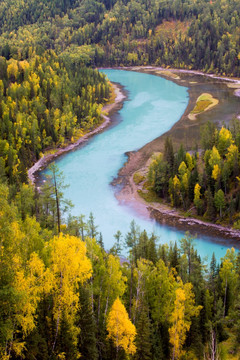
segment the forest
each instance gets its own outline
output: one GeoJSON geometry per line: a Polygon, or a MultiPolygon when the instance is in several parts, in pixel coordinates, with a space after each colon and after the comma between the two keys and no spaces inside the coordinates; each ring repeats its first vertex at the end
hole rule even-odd
{"type": "Polygon", "coordinates": [[[110,97],[110,86],[103,74],[76,62],[69,57],[62,58],[57,56],[53,50],[48,50],[41,56],[33,53],[30,59],[22,60],[0,58],[0,179],[6,178],[11,185],[28,182],[27,170],[37,160],[41,157],[42,153],[74,141],[82,135],[97,126],[102,121],[101,112],[102,106],[110,97]]]}
{"type": "MultiPolygon", "coordinates": [[[[231,131],[223,126],[219,131],[215,125],[209,122],[202,128],[201,150],[186,152],[182,145],[175,154],[172,142],[170,138],[166,138],[164,152],[153,156],[149,169],[147,179],[139,177],[139,181],[144,181],[143,188],[156,193],[160,199],[162,199],[173,206],[182,209],[190,215],[198,215],[209,221],[232,225],[236,229],[240,229],[240,164],[239,160],[240,142],[240,133],[239,120],[233,121],[231,131]]],[[[140,191],[140,195],[147,197],[146,193],[140,191]]]]}
{"type": "Polygon", "coordinates": [[[169,245],[160,245],[155,235],[141,230],[133,220],[128,231],[124,236],[119,230],[114,236],[114,245],[108,252],[104,250],[102,236],[92,214],[86,220],[84,215],[68,217],[67,221],[63,221],[64,212],[69,204],[62,194],[65,183],[61,173],[53,163],[47,184],[41,193],[35,193],[32,186],[24,184],[13,198],[6,183],[0,186],[0,236],[1,242],[0,265],[0,355],[2,360],[39,359],[79,359],[90,360],[131,359],[135,360],[184,359],[236,359],[239,352],[240,315],[239,317],[240,257],[233,249],[229,249],[219,265],[214,255],[207,262],[199,256],[194,247],[194,240],[188,232],[177,247],[176,242],[169,245]],[[120,255],[127,246],[129,255],[125,259],[120,255]]]}
{"type": "Polygon", "coordinates": [[[198,0],[194,1],[186,0],[105,0],[101,1],[91,0],[66,0],[56,1],[16,0],[12,1],[2,0],[0,4],[0,53],[8,60],[11,56],[17,60],[24,60],[30,58],[33,51],[38,55],[42,55],[44,51],[52,49],[61,57],[69,56],[87,65],[96,66],[156,65],[166,67],[170,66],[180,68],[202,70],[206,72],[232,76],[240,76],[240,12],[238,0],[198,0]]]}
{"type": "MultiPolygon", "coordinates": [[[[62,174],[54,163],[50,166],[47,180],[39,191],[29,183],[27,171],[41,156],[73,142],[99,125],[102,120],[102,108],[112,97],[111,85],[105,77],[94,68],[102,66],[151,65],[201,70],[227,76],[240,76],[240,9],[238,0],[130,0],[0,0],[0,359],[5,360],[168,360],[236,360],[240,356],[240,255],[231,248],[218,264],[213,253],[212,259],[201,259],[194,246],[194,238],[187,232],[179,244],[162,245],[154,234],[149,234],[132,221],[125,235],[118,230],[114,236],[112,248],[105,250],[100,225],[95,225],[94,214],[74,216],[68,214],[73,204],[63,196],[67,185],[62,174]]],[[[231,128],[216,129],[211,123],[202,128],[202,148],[186,152],[183,147],[175,150],[170,138],[166,140],[164,153],[155,156],[152,160],[144,190],[154,192],[158,197],[187,212],[194,208],[194,215],[240,228],[240,171],[239,167],[240,135],[239,121],[234,121],[231,128]]]]}

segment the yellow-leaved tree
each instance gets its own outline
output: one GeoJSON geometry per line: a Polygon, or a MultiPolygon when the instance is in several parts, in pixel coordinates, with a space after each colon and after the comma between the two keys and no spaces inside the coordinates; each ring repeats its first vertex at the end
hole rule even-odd
{"type": "Polygon", "coordinates": [[[118,357],[118,353],[120,349],[123,349],[127,355],[134,354],[136,351],[136,347],[134,343],[135,338],[136,334],[136,329],[129,318],[126,310],[124,306],[118,297],[114,302],[110,311],[108,315],[107,322],[108,339],[113,340],[116,348],[117,353],[116,358],[118,357]]]}
{"type": "Polygon", "coordinates": [[[173,346],[172,351],[172,360],[176,360],[180,358],[184,353],[182,349],[186,339],[186,335],[190,328],[191,322],[191,317],[198,316],[202,306],[195,306],[195,301],[191,283],[187,283],[183,285],[182,281],[180,279],[180,286],[176,289],[175,293],[176,297],[174,303],[174,308],[169,321],[173,324],[169,330],[170,340],[171,345],[173,346]]]}
{"type": "Polygon", "coordinates": [[[75,236],[63,235],[61,232],[58,237],[56,235],[48,245],[50,249],[50,262],[51,260],[50,270],[54,277],[52,292],[53,298],[53,311],[54,319],[56,322],[56,326],[54,342],[52,346],[52,351],[54,351],[58,335],[60,325],[63,318],[67,321],[72,331],[72,333],[77,335],[78,331],[74,324],[75,320],[75,316],[79,306],[79,298],[77,293],[78,283],[82,283],[91,277],[92,271],[91,263],[86,254],[86,247],[85,243],[75,236]]]}

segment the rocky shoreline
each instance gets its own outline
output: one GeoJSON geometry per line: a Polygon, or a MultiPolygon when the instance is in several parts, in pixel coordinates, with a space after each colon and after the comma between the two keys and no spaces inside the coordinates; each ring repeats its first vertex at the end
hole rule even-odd
{"type": "MultiPolygon", "coordinates": [[[[136,67],[132,68],[127,68],[124,70],[132,70],[141,72],[145,72],[158,75],[168,79],[180,85],[189,86],[189,94],[190,98],[189,103],[184,113],[180,119],[167,134],[164,134],[160,137],[147,144],[142,148],[135,152],[130,152],[126,154],[128,156],[128,160],[124,166],[119,170],[118,177],[115,181],[115,183],[121,183],[123,186],[120,192],[116,194],[116,196],[120,203],[131,204],[138,212],[138,205],[141,209],[140,212],[147,212],[150,218],[155,219],[158,223],[175,227],[183,231],[189,231],[192,233],[199,233],[210,236],[224,238],[232,242],[240,240],[240,231],[227,227],[184,216],[176,210],[162,204],[149,203],[145,202],[139,195],[137,191],[141,188],[135,184],[133,180],[133,175],[136,171],[145,172],[146,174],[147,163],[152,153],[163,150],[165,136],[174,134],[175,129],[182,127],[185,128],[187,124],[189,128],[191,125],[186,119],[193,104],[198,95],[197,93],[192,96],[191,87],[191,78],[188,85],[187,81],[180,78],[172,78],[158,72],[165,69],[157,67],[136,67]]],[[[184,70],[168,69],[171,72],[177,72],[181,74],[199,75],[203,77],[212,78],[222,82],[227,81],[240,85],[240,80],[236,79],[224,78],[213,75],[205,74],[201,72],[184,70]]],[[[197,126],[202,121],[198,119],[196,122],[197,126]]]]}
{"type": "Polygon", "coordinates": [[[108,116],[102,114],[103,120],[104,120],[97,128],[81,137],[75,142],[65,147],[61,148],[52,154],[46,154],[33,165],[28,171],[28,177],[30,183],[34,184],[36,180],[35,174],[39,171],[43,169],[51,162],[58,157],[76,148],[88,140],[89,138],[105,129],[111,122],[110,114],[115,111],[121,108],[123,102],[126,97],[122,90],[122,87],[116,84],[112,84],[115,94],[115,98],[114,103],[108,104],[102,108],[102,112],[108,114],[108,116]]]}
{"type": "MultiPolygon", "coordinates": [[[[141,149],[135,152],[128,152],[128,160],[122,169],[119,170],[118,178],[112,184],[123,184],[121,191],[115,195],[120,202],[133,205],[136,210],[143,213],[151,218],[153,218],[161,224],[172,226],[184,231],[199,232],[208,235],[235,240],[240,240],[240,232],[233,229],[191,218],[187,218],[181,215],[177,210],[171,209],[167,206],[159,204],[150,204],[144,201],[139,195],[137,191],[140,188],[134,184],[133,177],[134,172],[144,169],[146,170],[146,164],[150,156],[150,152],[156,151],[155,141],[157,143],[157,147],[161,152],[161,143],[159,147],[158,139],[154,139],[151,143],[147,144],[141,149]]],[[[28,170],[29,181],[34,184],[36,180],[36,173],[45,168],[48,164],[59,156],[76,148],[88,140],[92,136],[104,130],[111,122],[111,115],[122,107],[123,101],[127,98],[126,94],[122,91],[122,87],[116,84],[113,85],[116,97],[114,103],[105,105],[102,110],[109,115],[102,115],[104,120],[102,124],[92,131],[85,135],[79,138],[76,142],[58,150],[53,154],[49,154],[45,155],[28,170]]],[[[156,71],[165,70],[162,68],[143,67],[145,68],[120,68],[126,70],[131,70],[154,73],[156,71]]],[[[195,93],[193,99],[191,96],[191,88],[189,88],[190,101],[182,117],[172,128],[178,127],[182,119],[187,116],[188,112],[194,101],[195,93]]],[[[170,69],[168,71],[194,74],[204,76],[213,77],[200,72],[170,69]]],[[[182,80],[168,77],[157,73],[156,75],[164,77],[181,85],[187,86],[181,83],[182,80]]],[[[239,83],[240,81],[235,79],[220,78],[220,79],[239,83]]],[[[160,138],[164,139],[167,134],[163,134],[160,138]]]]}
{"type": "MultiPolygon", "coordinates": [[[[116,196],[120,203],[134,207],[141,214],[155,220],[159,223],[165,225],[176,228],[184,232],[189,231],[192,235],[201,234],[205,236],[209,236],[223,238],[229,240],[229,245],[237,245],[235,242],[240,240],[240,231],[231,228],[190,217],[186,217],[178,210],[162,203],[148,203],[139,195],[138,190],[141,190],[141,186],[135,184],[132,175],[128,179],[124,178],[124,186],[116,196]]],[[[145,167],[143,171],[147,171],[145,167]]]]}
{"type": "Polygon", "coordinates": [[[199,232],[199,227],[201,230],[201,234],[210,235],[216,237],[220,237],[228,239],[236,240],[240,240],[240,232],[231,228],[222,226],[217,224],[209,223],[193,218],[187,217],[183,217],[175,210],[171,210],[157,209],[150,205],[151,206],[147,206],[151,218],[153,218],[161,224],[172,226],[185,231],[189,230],[192,234],[199,232]]]}

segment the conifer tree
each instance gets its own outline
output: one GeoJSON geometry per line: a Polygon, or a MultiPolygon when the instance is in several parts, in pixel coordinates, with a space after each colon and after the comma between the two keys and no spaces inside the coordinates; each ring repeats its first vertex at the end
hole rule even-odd
{"type": "Polygon", "coordinates": [[[149,239],[148,244],[147,259],[151,261],[152,261],[153,264],[156,264],[157,260],[157,251],[156,246],[157,236],[152,233],[149,239]]]}
{"type": "Polygon", "coordinates": [[[52,197],[54,197],[55,201],[55,205],[57,217],[57,228],[58,234],[60,233],[61,219],[62,215],[68,208],[72,206],[72,205],[70,201],[65,199],[64,198],[63,190],[67,188],[69,185],[64,184],[64,178],[63,174],[59,169],[55,163],[53,163],[49,166],[50,174],[48,177],[50,181],[49,185],[48,185],[50,190],[52,193],[52,197]]]}
{"type": "Polygon", "coordinates": [[[80,286],[79,291],[79,297],[80,307],[77,315],[78,319],[77,323],[80,331],[78,338],[78,348],[81,355],[81,359],[86,360],[94,360],[98,359],[98,356],[96,344],[96,326],[92,309],[91,302],[90,294],[87,288],[80,286]]]}
{"type": "Polygon", "coordinates": [[[209,189],[205,192],[205,196],[207,201],[207,209],[204,215],[204,216],[212,221],[214,220],[215,216],[214,200],[212,194],[210,187],[207,188],[209,189]]]}
{"type": "Polygon", "coordinates": [[[169,170],[169,176],[171,176],[173,172],[174,162],[174,154],[172,140],[171,138],[167,137],[165,141],[164,148],[163,158],[166,163],[168,164],[169,170]]]}
{"type": "Polygon", "coordinates": [[[177,244],[175,241],[174,246],[172,244],[170,245],[169,254],[170,267],[173,268],[175,268],[178,272],[179,268],[179,258],[180,260],[179,250],[177,246],[177,244]]]}
{"type": "Polygon", "coordinates": [[[88,236],[92,238],[96,238],[97,234],[98,236],[98,232],[97,230],[98,226],[96,225],[95,224],[95,219],[92,212],[90,212],[88,223],[88,236]]]}
{"type": "Polygon", "coordinates": [[[103,237],[101,232],[100,231],[99,238],[98,242],[102,249],[104,249],[103,237]]]}
{"type": "Polygon", "coordinates": [[[136,340],[136,353],[134,357],[134,360],[150,360],[151,358],[151,349],[152,345],[151,336],[151,326],[146,307],[142,306],[139,310],[140,312],[136,326],[137,333],[136,340]]]}

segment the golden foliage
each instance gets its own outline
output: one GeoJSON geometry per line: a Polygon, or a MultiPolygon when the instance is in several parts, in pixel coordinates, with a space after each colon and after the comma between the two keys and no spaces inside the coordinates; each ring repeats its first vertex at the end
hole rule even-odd
{"type": "Polygon", "coordinates": [[[170,343],[173,347],[172,352],[172,360],[178,359],[185,353],[182,349],[186,339],[186,335],[190,328],[192,316],[198,316],[202,306],[195,306],[195,302],[194,295],[192,288],[193,287],[191,283],[187,283],[183,285],[180,280],[180,287],[176,289],[175,293],[176,297],[174,303],[174,308],[169,321],[173,324],[169,330],[170,339],[170,343]]]}
{"type": "Polygon", "coordinates": [[[221,174],[221,170],[218,165],[217,163],[216,165],[214,165],[212,172],[212,178],[215,180],[217,180],[221,174]]]}
{"type": "Polygon", "coordinates": [[[129,318],[126,309],[118,297],[113,304],[108,316],[107,320],[107,324],[108,338],[112,339],[118,351],[121,347],[127,354],[131,354],[133,355],[136,351],[136,346],[134,345],[134,341],[136,334],[136,328],[132,323],[129,318]]]}

